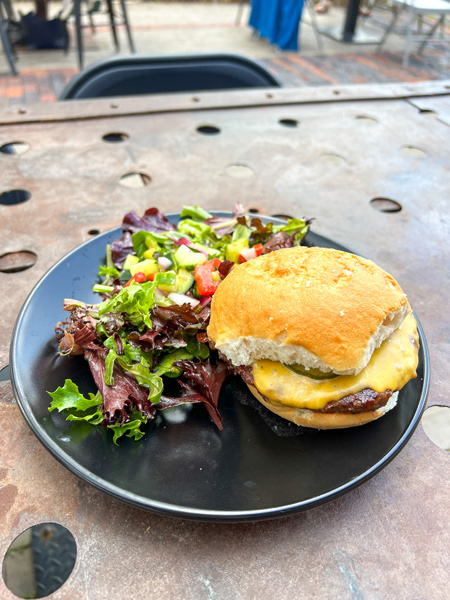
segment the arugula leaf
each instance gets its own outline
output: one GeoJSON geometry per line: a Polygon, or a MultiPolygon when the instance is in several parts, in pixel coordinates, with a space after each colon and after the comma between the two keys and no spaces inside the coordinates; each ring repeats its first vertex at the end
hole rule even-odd
{"type": "Polygon", "coordinates": [[[196,206],[183,206],[182,210],[180,214],[180,218],[184,218],[189,217],[197,221],[203,221],[207,219],[212,218],[212,215],[205,210],[200,207],[196,206]]]}
{"type": "Polygon", "coordinates": [[[140,285],[133,285],[123,288],[114,296],[98,305],[98,312],[99,316],[109,313],[114,313],[119,314],[123,313],[127,314],[130,322],[134,325],[138,327],[145,325],[150,329],[152,328],[150,317],[150,312],[155,303],[154,296],[155,282],[146,282],[140,285]]]}

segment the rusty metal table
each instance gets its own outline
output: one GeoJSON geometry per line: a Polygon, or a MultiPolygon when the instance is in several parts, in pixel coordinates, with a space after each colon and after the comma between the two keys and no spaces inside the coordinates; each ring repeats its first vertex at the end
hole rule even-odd
{"type": "MultiPolygon", "coordinates": [[[[0,146],[14,142],[28,143],[29,151],[17,155],[0,153],[0,194],[14,189],[30,192],[27,202],[7,204],[9,196],[0,195],[1,242],[0,249],[0,369],[8,364],[8,349],[14,323],[23,302],[38,279],[62,256],[95,233],[118,225],[126,211],[157,206],[165,212],[177,212],[182,204],[197,204],[210,209],[231,209],[235,201],[265,213],[315,217],[314,230],[351,247],[389,270],[402,284],[423,325],[430,349],[433,374],[428,404],[447,406],[450,380],[449,323],[446,301],[450,294],[450,212],[448,207],[450,82],[399,85],[273,90],[126,98],[14,107],[0,113],[0,146]],[[139,180],[149,184],[133,190],[119,185],[120,177],[131,172],[146,175],[139,180]],[[25,266],[32,256],[38,257],[33,267],[19,272],[8,272],[16,260],[25,266]],[[106,143],[104,135],[121,132],[121,142],[106,143]],[[376,207],[398,209],[394,212],[375,211],[376,207]]],[[[401,453],[381,473],[349,494],[311,511],[273,521],[243,524],[213,524],[171,519],[130,507],[79,481],[44,449],[28,428],[14,400],[9,381],[0,384],[0,558],[17,535],[33,524],[49,521],[63,524],[74,534],[79,552],[72,576],[51,598],[64,599],[168,598],[196,599],[350,598],[443,599],[448,597],[450,496],[448,492],[449,455],[427,439],[421,424],[401,453]]],[[[0,598],[14,598],[0,578],[0,598]]]]}

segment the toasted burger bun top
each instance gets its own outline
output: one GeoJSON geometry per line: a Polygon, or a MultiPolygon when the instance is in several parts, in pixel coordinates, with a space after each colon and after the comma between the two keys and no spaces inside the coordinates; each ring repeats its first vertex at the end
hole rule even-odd
{"type": "Polygon", "coordinates": [[[331,249],[295,247],[276,251],[249,261],[233,269],[219,286],[212,300],[211,320],[207,332],[214,345],[235,365],[250,365],[261,358],[344,374],[357,374],[366,366],[376,348],[399,327],[410,310],[406,297],[395,279],[375,264],[356,255],[331,249]]]}

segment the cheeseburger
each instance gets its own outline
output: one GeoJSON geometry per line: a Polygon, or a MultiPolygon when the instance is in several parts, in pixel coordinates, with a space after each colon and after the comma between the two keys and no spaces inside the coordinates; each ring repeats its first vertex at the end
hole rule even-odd
{"type": "Polygon", "coordinates": [[[418,361],[418,338],[417,325],[406,297],[396,280],[375,264],[356,255],[331,249],[295,247],[272,252],[244,263],[231,271],[219,286],[212,300],[211,317],[207,335],[220,354],[244,379],[253,395],[269,410],[301,426],[321,429],[344,428],[364,424],[379,418],[396,405],[399,390],[411,379],[415,378],[418,361]]]}

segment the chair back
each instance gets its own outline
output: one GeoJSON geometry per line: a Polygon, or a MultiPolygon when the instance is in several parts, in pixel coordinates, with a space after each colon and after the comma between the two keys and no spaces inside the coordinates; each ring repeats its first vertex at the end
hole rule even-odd
{"type": "Polygon", "coordinates": [[[59,100],[151,94],[264,87],[281,87],[280,81],[260,63],[246,57],[232,54],[207,54],[199,55],[164,56],[138,55],[115,57],[100,61],[89,66],[76,75],[63,91],[59,100]]]}

